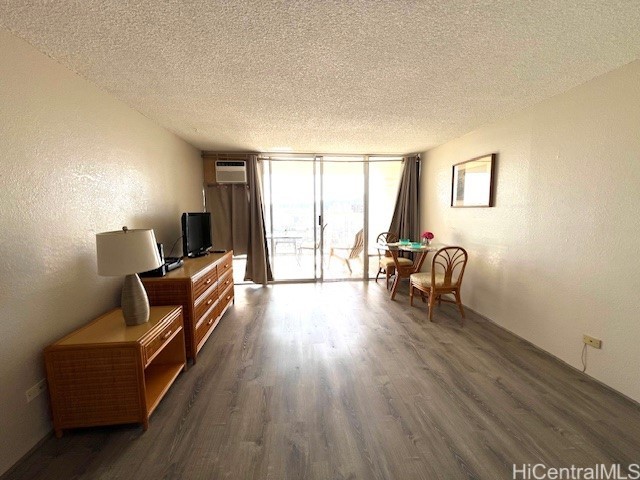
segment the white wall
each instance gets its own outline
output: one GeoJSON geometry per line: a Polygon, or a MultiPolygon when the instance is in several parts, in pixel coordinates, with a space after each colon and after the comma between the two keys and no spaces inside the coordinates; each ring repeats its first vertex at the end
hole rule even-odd
{"type": "MultiPolygon", "coordinates": [[[[154,228],[158,239],[168,248],[180,234],[180,212],[190,210],[202,210],[202,165],[199,151],[40,53],[21,40],[0,28],[0,300],[0,474],[6,470],[51,430],[45,394],[27,405],[25,391],[44,377],[42,348],[119,303],[120,279],[97,277],[95,263],[95,233],[127,226],[131,228],[154,228]]],[[[181,252],[179,244],[174,255],[181,252]]]]}
{"type": "Polygon", "coordinates": [[[581,368],[582,333],[603,339],[603,350],[589,349],[587,374],[640,402],[640,320],[640,258],[638,245],[640,234],[640,61],[636,61],[496,124],[486,126],[424,154],[422,227],[434,232],[438,241],[463,245],[471,254],[462,291],[463,303],[502,326],[576,367],[581,368]],[[492,152],[498,153],[495,208],[450,209],[451,169],[453,164],[492,152]]]}

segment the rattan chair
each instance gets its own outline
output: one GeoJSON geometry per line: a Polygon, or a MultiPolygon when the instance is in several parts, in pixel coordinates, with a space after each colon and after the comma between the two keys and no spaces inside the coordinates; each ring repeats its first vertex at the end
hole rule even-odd
{"type": "MultiPolygon", "coordinates": [[[[386,288],[389,289],[390,279],[395,273],[395,263],[391,254],[388,250],[378,248],[378,257],[379,269],[376,276],[376,282],[381,274],[384,273],[386,280],[386,288]]],[[[376,244],[382,244],[398,242],[399,236],[393,232],[382,232],[377,237],[376,244]]],[[[402,257],[398,257],[397,260],[401,265],[412,265],[412,260],[402,257]]]]}
{"type": "Polygon", "coordinates": [[[468,258],[466,250],[461,247],[452,246],[439,249],[434,255],[431,264],[431,271],[411,274],[410,279],[410,305],[413,305],[414,290],[419,290],[423,301],[425,301],[425,294],[428,295],[428,317],[431,322],[435,301],[454,303],[458,306],[464,323],[465,316],[460,294],[461,285],[468,258]],[[441,297],[446,294],[453,294],[455,301],[441,297]]]}

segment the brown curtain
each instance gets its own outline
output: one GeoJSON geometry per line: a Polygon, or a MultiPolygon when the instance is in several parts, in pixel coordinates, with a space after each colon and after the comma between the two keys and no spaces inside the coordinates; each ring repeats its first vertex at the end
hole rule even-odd
{"type": "Polygon", "coordinates": [[[245,275],[245,279],[259,284],[266,285],[268,281],[273,280],[266,238],[261,177],[259,173],[257,155],[249,155],[247,163],[247,177],[249,197],[249,223],[247,251],[248,250],[245,275]]]}
{"type": "Polygon", "coordinates": [[[212,238],[213,248],[217,250],[233,250],[235,255],[246,254],[249,234],[249,194],[248,187],[243,184],[226,184],[224,185],[211,185],[206,187],[205,192],[207,211],[211,212],[212,227],[212,238]]]}
{"type": "Polygon", "coordinates": [[[419,241],[419,187],[420,157],[417,155],[403,158],[404,165],[395,207],[389,231],[398,233],[399,238],[405,238],[415,241],[419,241]]]}

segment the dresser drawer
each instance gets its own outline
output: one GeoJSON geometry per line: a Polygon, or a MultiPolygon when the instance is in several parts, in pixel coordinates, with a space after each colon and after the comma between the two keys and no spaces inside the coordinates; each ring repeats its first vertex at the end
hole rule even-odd
{"type": "Polygon", "coordinates": [[[194,309],[194,319],[196,324],[205,313],[217,302],[218,298],[218,293],[217,286],[213,286],[200,297],[196,301],[194,309]]]}
{"type": "Polygon", "coordinates": [[[226,273],[231,271],[232,269],[232,258],[231,254],[226,254],[220,261],[217,266],[217,270],[218,278],[219,278],[223,277],[226,273]]]}
{"type": "Polygon", "coordinates": [[[198,299],[205,291],[215,284],[218,278],[217,270],[213,265],[200,277],[194,281],[194,299],[198,299]]]}
{"type": "Polygon", "coordinates": [[[181,329],[183,324],[182,318],[182,314],[179,314],[167,325],[151,339],[143,347],[145,365],[148,365],[151,361],[156,353],[161,350],[165,343],[167,343],[177,331],[181,329]]]}
{"type": "Polygon", "coordinates": [[[232,282],[223,293],[221,292],[218,303],[219,309],[219,313],[229,304],[233,301],[234,295],[234,287],[232,282]]]}
{"type": "Polygon", "coordinates": [[[205,316],[197,326],[196,331],[196,345],[199,346],[203,339],[207,337],[210,331],[216,326],[219,319],[220,307],[219,308],[220,303],[218,302],[205,316]]]}
{"type": "Polygon", "coordinates": [[[229,271],[223,275],[219,275],[219,279],[217,288],[218,296],[222,297],[223,293],[227,290],[230,285],[233,285],[233,271],[229,271]]]}

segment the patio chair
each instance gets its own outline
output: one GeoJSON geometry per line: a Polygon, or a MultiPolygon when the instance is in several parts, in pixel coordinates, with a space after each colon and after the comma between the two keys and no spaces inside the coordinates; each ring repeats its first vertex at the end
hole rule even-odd
{"type": "Polygon", "coordinates": [[[364,250],[364,235],[363,228],[356,233],[353,245],[349,247],[333,246],[330,248],[329,257],[329,263],[332,257],[335,257],[342,261],[346,264],[350,274],[353,274],[350,262],[355,259],[359,259],[364,250]]]}
{"type": "Polygon", "coordinates": [[[298,253],[301,254],[303,250],[319,250],[321,240],[324,236],[326,228],[328,224],[326,222],[322,227],[322,235],[318,236],[316,242],[313,242],[313,238],[312,240],[307,239],[300,244],[298,251],[298,253]]]}

